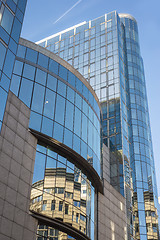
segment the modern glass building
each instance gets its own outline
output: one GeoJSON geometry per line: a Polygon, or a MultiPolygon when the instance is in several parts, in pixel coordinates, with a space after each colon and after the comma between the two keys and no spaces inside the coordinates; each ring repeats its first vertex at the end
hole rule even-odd
{"type": "Polygon", "coordinates": [[[12,73],[15,56],[17,51],[17,47],[21,31],[22,24],[26,5],[26,0],[20,1],[22,0],[15,0],[13,1],[0,1],[0,101],[1,105],[0,110],[0,130],[2,124],[3,116],[6,102],[12,73]]]}
{"type": "Polygon", "coordinates": [[[88,81],[95,91],[100,101],[103,114],[102,126],[103,132],[103,141],[116,156],[117,161],[110,162],[111,184],[126,198],[127,216],[127,225],[128,239],[158,239],[158,202],[153,155],[148,109],[143,63],[140,51],[138,36],[138,29],[136,20],[130,14],[117,14],[117,12],[113,12],[88,22],[84,22],[71,28],[46,38],[36,43],[55,53],[73,65],[88,81]]]}

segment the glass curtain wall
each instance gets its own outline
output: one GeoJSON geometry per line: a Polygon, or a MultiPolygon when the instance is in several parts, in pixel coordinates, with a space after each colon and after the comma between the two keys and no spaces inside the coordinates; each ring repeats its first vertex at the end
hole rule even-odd
{"type": "Polygon", "coordinates": [[[19,40],[20,33],[24,15],[26,4],[26,0],[18,0],[2,1],[0,0],[0,131],[2,130],[1,129],[3,118],[9,87],[14,63],[15,56],[17,51],[17,47],[19,40]]]}

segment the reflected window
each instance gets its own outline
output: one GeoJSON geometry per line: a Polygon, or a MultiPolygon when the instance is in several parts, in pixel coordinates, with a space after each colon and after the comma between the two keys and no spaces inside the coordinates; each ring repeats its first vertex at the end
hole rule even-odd
{"type": "Polygon", "coordinates": [[[46,211],[47,205],[47,200],[44,200],[43,203],[42,207],[42,211],[46,211]]]}
{"type": "Polygon", "coordinates": [[[13,22],[14,17],[9,10],[5,7],[1,23],[1,25],[8,33],[9,35],[11,32],[11,30],[13,22]]]}
{"type": "Polygon", "coordinates": [[[67,204],[65,204],[65,214],[68,214],[69,205],[67,204]]]}
{"type": "Polygon", "coordinates": [[[51,210],[54,211],[55,210],[55,206],[56,202],[55,200],[52,200],[51,205],[51,210]]]}
{"type": "Polygon", "coordinates": [[[63,201],[59,201],[59,211],[62,211],[63,207],[63,201]]]}

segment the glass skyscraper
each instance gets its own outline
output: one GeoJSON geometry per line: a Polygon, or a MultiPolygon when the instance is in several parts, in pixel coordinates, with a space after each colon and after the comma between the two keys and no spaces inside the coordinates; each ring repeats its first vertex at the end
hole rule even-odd
{"type": "Polygon", "coordinates": [[[82,23],[46,38],[36,43],[55,53],[72,65],[86,78],[95,91],[100,101],[103,114],[102,124],[103,136],[103,141],[110,149],[116,157],[117,161],[110,161],[110,173],[112,186],[126,197],[128,239],[139,239],[143,240],[150,239],[158,239],[158,203],[153,154],[147,100],[143,63],[140,51],[138,36],[138,29],[136,20],[130,15],[126,14],[119,14],[116,12],[112,12],[94,20],[82,23]]]}

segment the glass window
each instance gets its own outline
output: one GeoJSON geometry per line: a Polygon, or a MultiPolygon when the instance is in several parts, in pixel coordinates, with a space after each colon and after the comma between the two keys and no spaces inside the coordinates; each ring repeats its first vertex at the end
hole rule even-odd
{"type": "Polygon", "coordinates": [[[74,127],[74,131],[80,138],[81,136],[81,111],[77,108],[75,106],[75,112],[74,127]]]}
{"type": "Polygon", "coordinates": [[[7,94],[0,86],[0,106],[1,104],[0,111],[0,119],[2,122],[4,113],[7,97],[7,94]]]}
{"type": "Polygon", "coordinates": [[[50,158],[52,157],[47,156],[46,168],[49,168],[56,169],[56,163],[57,163],[56,159],[50,158]]]}
{"type": "Polygon", "coordinates": [[[45,88],[42,86],[36,83],[35,82],[34,89],[32,102],[32,106],[31,109],[37,112],[42,113],[43,108],[44,96],[44,92],[45,88]]]}
{"type": "Polygon", "coordinates": [[[40,180],[43,180],[44,179],[45,165],[45,155],[40,153],[41,152],[36,152],[35,162],[34,169],[33,179],[32,183],[34,183],[40,180]]]}
{"type": "Polygon", "coordinates": [[[65,204],[65,214],[68,214],[69,205],[67,204],[65,204]]]}
{"type": "Polygon", "coordinates": [[[59,64],[53,60],[51,59],[50,58],[49,65],[49,71],[50,71],[56,74],[57,76],[58,74],[58,70],[59,64]]]}
{"type": "Polygon", "coordinates": [[[30,121],[29,126],[30,128],[35,130],[40,131],[41,123],[42,116],[41,115],[31,111],[30,117],[30,121]]]}
{"type": "Polygon", "coordinates": [[[54,131],[53,138],[54,138],[60,142],[64,141],[63,140],[63,133],[64,129],[63,126],[62,126],[59,124],[55,122],[54,125],[54,131]]]}
{"type": "Polygon", "coordinates": [[[34,80],[35,71],[35,67],[34,67],[30,65],[26,64],[24,65],[23,76],[25,77],[31,79],[29,80],[34,80]]]}
{"type": "Polygon", "coordinates": [[[58,80],[58,85],[57,92],[64,97],[66,97],[66,83],[65,85],[62,81],[58,80]]]}
{"type": "Polygon", "coordinates": [[[35,81],[45,86],[46,84],[46,79],[47,73],[37,68],[35,81]]]}
{"type": "Polygon", "coordinates": [[[48,89],[46,89],[46,92],[44,104],[44,112],[43,114],[48,117],[52,119],[54,118],[54,114],[55,102],[55,98],[56,94],[52,91],[48,89]]]}
{"type": "Polygon", "coordinates": [[[10,79],[12,74],[13,68],[15,57],[15,55],[8,49],[5,61],[4,68],[3,70],[6,75],[7,75],[10,79]]]}
{"type": "Polygon", "coordinates": [[[42,124],[42,131],[41,129],[42,133],[43,133],[51,137],[52,137],[53,129],[53,121],[45,117],[43,117],[42,124]]]}
{"type": "Polygon", "coordinates": [[[1,81],[0,82],[0,86],[2,86],[7,92],[9,90],[10,80],[6,75],[2,74],[1,81]]]}
{"type": "Polygon", "coordinates": [[[64,135],[64,144],[71,148],[72,148],[72,144],[73,134],[72,132],[66,129],[65,128],[64,135]]]}
{"type": "Polygon", "coordinates": [[[67,87],[67,99],[74,104],[74,94],[75,94],[74,90],[69,87],[67,87]]]}
{"type": "Polygon", "coordinates": [[[6,51],[6,49],[2,43],[0,43],[0,69],[2,69],[5,57],[6,51]]]}
{"type": "MultiPolygon", "coordinates": [[[[18,43],[20,35],[21,29],[21,25],[22,25],[15,16],[13,25],[12,30],[11,37],[18,43]]],[[[19,2],[21,2],[20,0],[19,2]]]]}
{"type": "Polygon", "coordinates": [[[37,60],[38,52],[35,51],[29,48],[27,48],[26,57],[26,59],[32,62],[37,63],[37,60]]]}
{"type": "Polygon", "coordinates": [[[16,59],[13,72],[18,75],[21,75],[22,74],[23,62],[17,61],[16,59]]]}
{"type": "Polygon", "coordinates": [[[39,52],[38,63],[39,65],[47,69],[48,69],[48,64],[49,58],[46,56],[40,53],[39,52]]]}
{"type": "Polygon", "coordinates": [[[75,86],[75,82],[76,78],[75,80],[75,75],[69,71],[68,74],[68,81],[74,88],[75,86]]]}
{"type": "Polygon", "coordinates": [[[59,76],[65,80],[67,81],[67,76],[68,70],[64,67],[61,65],[59,67],[59,76]]]}
{"type": "Polygon", "coordinates": [[[59,201],[59,211],[62,211],[63,205],[63,201],[59,201]]]}
{"type": "Polygon", "coordinates": [[[33,82],[28,80],[24,78],[22,78],[22,79],[20,90],[19,97],[29,108],[30,106],[31,98],[33,86],[33,82]]]}
{"type": "Polygon", "coordinates": [[[82,138],[86,143],[87,141],[87,118],[82,112],[82,138]]]}
{"type": "Polygon", "coordinates": [[[25,58],[25,55],[26,47],[22,46],[23,45],[18,45],[17,56],[23,58],[25,58]]]}
{"type": "Polygon", "coordinates": [[[47,87],[55,91],[56,91],[57,85],[57,79],[51,75],[49,74],[48,73],[47,83],[47,87]]]}
{"type": "Polygon", "coordinates": [[[63,125],[64,124],[64,120],[65,106],[65,99],[59,95],[57,93],[56,105],[56,109],[55,120],[59,123],[63,125]]]}
{"type": "Polygon", "coordinates": [[[43,203],[42,207],[42,211],[45,211],[47,207],[47,200],[44,200],[43,203]]]}
{"type": "Polygon", "coordinates": [[[51,205],[51,210],[54,211],[55,210],[55,206],[56,202],[55,200],[52,200],[51,205]]]}
{"type": "Polygon", "coordinates": [[[65,126],[72,131],[73,131],[73,119],[74,109],[74,105],[67,101],[66,102],[66,111],[65,122],[65,126]]]}
{"type": "Polygon", "coordinates": [[[1,25],[8,33],[9,34],[10,34],[13,22],[14,17],[9,10],[5,7],[1,23],[1,25]]]}

